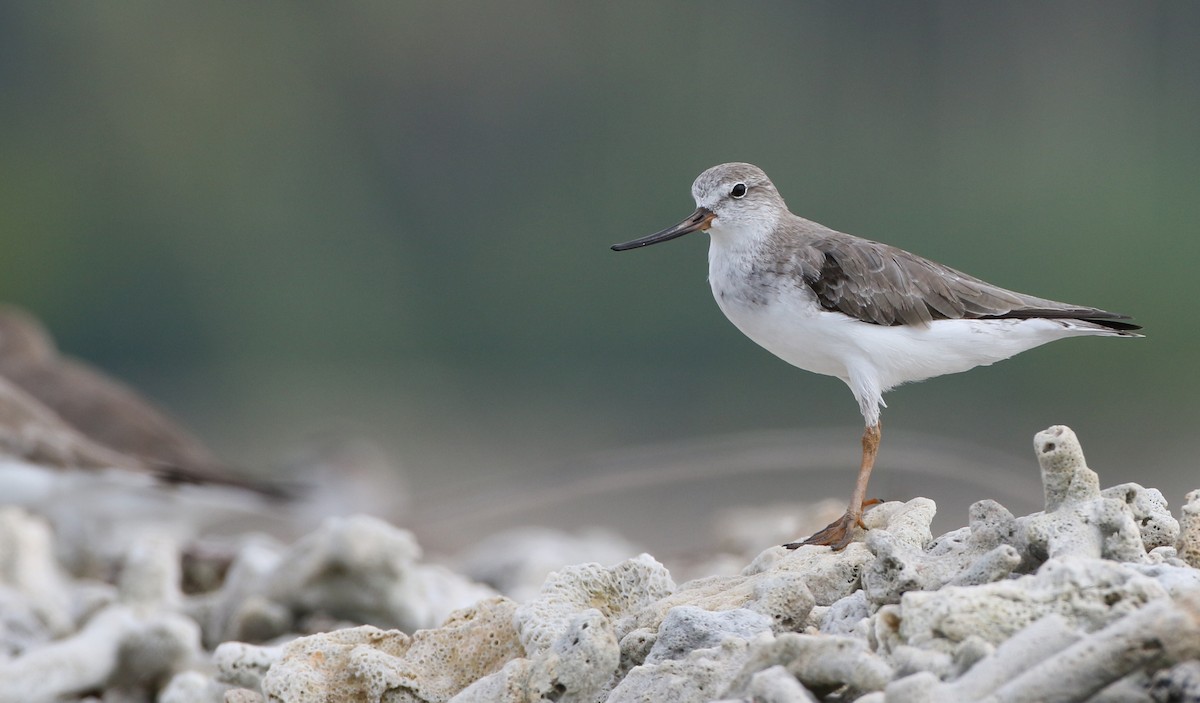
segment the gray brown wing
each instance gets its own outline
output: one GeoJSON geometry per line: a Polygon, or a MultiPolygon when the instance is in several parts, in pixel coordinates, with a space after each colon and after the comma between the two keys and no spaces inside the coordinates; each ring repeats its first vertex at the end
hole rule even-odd
{"type": "Polygon", "coordinates": [[[1140,329],[1125,316],[1093,308],[1072,305],[1025,295],[1004,289],[940,264],[891,246],[833,232],[811,241],[799,258],[805,280],[825,309],[839,311],[864,321],[882,325],[923,325],[938,319],[1050,318],[1083,320],[1121,331],[1140,329]]]}

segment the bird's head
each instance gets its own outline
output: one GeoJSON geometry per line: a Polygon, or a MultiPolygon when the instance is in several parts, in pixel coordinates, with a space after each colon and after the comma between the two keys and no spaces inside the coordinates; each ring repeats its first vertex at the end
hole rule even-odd
{"type": "Polygon", "coordinates": [[[734,162],[715,166],[701,173],[692,185],[692,192],[697,208],[691,215],[676,225],[642,238],[613,246],[616,251],[638,248],[670,240],[695,231],[707,231],[715,237],[736,239],[765,237],[788,208],[764,171],[751,164],[734,162]]]}

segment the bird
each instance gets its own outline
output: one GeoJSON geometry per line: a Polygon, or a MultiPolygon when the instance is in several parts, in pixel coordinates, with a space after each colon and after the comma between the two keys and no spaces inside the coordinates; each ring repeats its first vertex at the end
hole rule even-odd
{"type": "Polygon", "coordinates": [[[850,544],[867,505],[866,492],[882,438],[880,419],[884,393],[897,386],[988,365],[1049,342],[1076,336],[1141,337],[1130,317],[1092,307],[1069,304],[1015,292],[890,245],[842,233],[792,213],[764,170],[748,163],[724,163],[705,170],[690,188],[697,209],[680,223],[649,235],[610,247],[617,252],[638,249],[704,230],[710,236],[708,281],[719,308],[741,332],[779,358],[800,369],[841,379],[854,395],[865,422],[860,466],[849,506],[842,517],[806,539],[783,546],[793,549],[805,545],[827,545],[837,552],[850,544]]]}
{"type": "Polygon", "coordinates": [[[59,353],[53,338],[37,318],[15,305],[0,305],[0,453],[14,454],[50,466],[84,468],[121,467],[148,474],[167,485],[185,484],[226,486],[244,489],[272,498],[288,498],[292,487],[240,477],[196,438],[162,410],[128,386],[81,361],[59,353]]]}

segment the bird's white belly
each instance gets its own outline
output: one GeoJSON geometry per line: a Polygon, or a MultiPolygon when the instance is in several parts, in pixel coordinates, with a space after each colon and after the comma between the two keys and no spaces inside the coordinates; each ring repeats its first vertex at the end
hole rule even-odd
{"type": "Polygon", "coordinates": [[[1104,332],[1053,320],[936,320],[923,327],[903,325],[885,326],[862,322],[841,313],[825,311],[805,288],[793,288],[755,299],[731,294],[727,288],[713,284],[714,295],[722,311],[746,336],[788,363],[811,372],[837,377],[849,382],[852,375],[868,376],[880,392],[901,384],[988,365],[1058,338],[1104,332]]]}

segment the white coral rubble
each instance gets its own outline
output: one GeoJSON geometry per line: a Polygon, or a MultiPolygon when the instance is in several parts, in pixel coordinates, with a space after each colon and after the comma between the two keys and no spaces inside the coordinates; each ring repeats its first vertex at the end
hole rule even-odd
{"type": "MultiPolygon", "coordinates": [[[[290,547],[265,539],[244,539],[212,590],[183,594],[180,549],[170,538],[148,536],[129,545],[111,584],[70,577],[54,560],[54,536],[44,521],[17,508],[0,509],[0,701],[57,701],[105,691],[105,700],[157,698],[170,703],[234,701],[592,702],[749,700],[901,702],[1197,700],[1200,650],[1200,490],[1189,493],[1177,519],[1159,491],[1128,483],[1102,490],[1072,430],[1058,425],[1036,435],[1035,448],[1045,489],[1045,511],[1018,518],[990,499],[972,505],[967,526],[936,538],[929,532],[936,506],[926,498],[880,505],[865,513],[865,538],[836,553],[825,547],[767,548],[740,570],[676,584],[666,566],[646,553],[611,564],[561,564],[534,593],[523,575],[546,569],[503,550],[533,543],[526,537],[493,541],[495,569],[481,549],[462,562],[518,596],[510,598],[424,559],[411,534],[369,517],[334,520],[290,547]]],[[[597,539],[536,535],[537,544],[584,544],[603,553],[597,539]]],[[[629,545],[616,539],[611,549],[628,554],[629,545]]]]}

